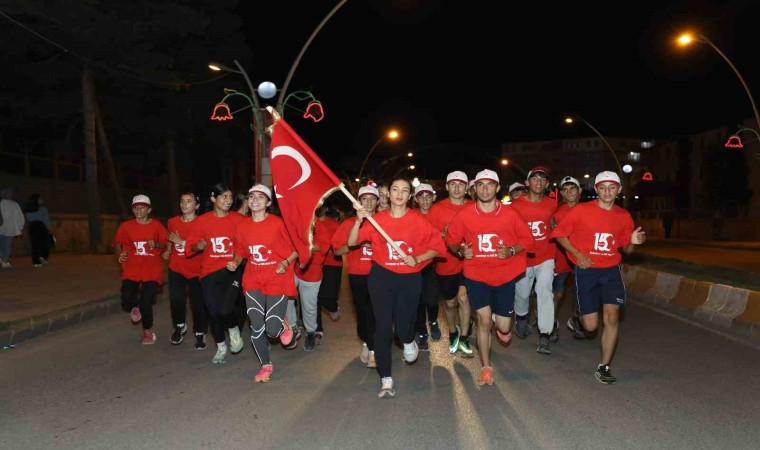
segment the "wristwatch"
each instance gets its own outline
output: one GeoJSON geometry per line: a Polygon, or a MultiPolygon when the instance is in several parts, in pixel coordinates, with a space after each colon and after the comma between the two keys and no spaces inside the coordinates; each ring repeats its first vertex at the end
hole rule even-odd
{"type": "Polygon", "coordinates": [[[462,248],[458,249],[456,255],[457,253],[457,255],[460,259],[464,259],[464,255],[461,249],[462,248]]]}
{"type": "Polygon", "coordinates": [[[514,247],[512,246],[510,246],[509,249],[509,254],[510,256],[514,256],[516,252],[514,247]]]}

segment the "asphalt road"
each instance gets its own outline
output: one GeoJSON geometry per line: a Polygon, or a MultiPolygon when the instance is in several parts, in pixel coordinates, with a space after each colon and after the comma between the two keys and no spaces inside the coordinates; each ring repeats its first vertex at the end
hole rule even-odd
{"type": "Polygon", "coordinates": [[[756,249],[741,249],[701,246],[683,243],[671,242],[663,240],[651,240],[640,246],[634,251],[650,255],[675,259],[704,265],[734,268],[760,273],[760,252],[756,249]]]}
{"type": "Polygon", "coordinates": [[[223,366],[211,365],[212,349],[194,351],[191,341],[174,348],[168,341],[168,305],[161,303],[157,315],[158,342],[152,346],[139,345],[139,328],[130,324],[128,316],[99,319],[0,352],[0,449],[296,449],[370,449],[603,448],[630,449],[757,448],[760,441],[760,351],[634,304],[628,308],[613,372],[620,380],[613,386],[599,384],[592,375],[598,356],[598,341],[575,341],[564,332],[551,357],[535,353],[536,335],[494,350],[495,386],[477,387],[478,361],[449,356],[444,340],[436,343],[410,367],[401,362],[401,350],[393,356],[397,395],[393,400],[377,400],[378,375],[360,364],[351,313],[332,323],[326,318],[327,336],[314,353],[273,348],[274,378],[269,384],[254,384],[251,379],[259,367],[250,346],[223,366]]]}

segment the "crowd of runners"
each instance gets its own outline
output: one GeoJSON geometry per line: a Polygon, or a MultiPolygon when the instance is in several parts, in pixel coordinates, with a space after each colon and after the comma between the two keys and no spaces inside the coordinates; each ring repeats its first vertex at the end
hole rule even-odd
{"type": "Polygon", "coordinates": [[[430,184],[413,185],[403,178],[378,186],[372,183],[359,189],[354,213],[343,218],[323,205],[316,210],[311,260],[300,262],[282,218],[272,212],[273,195],[269,187],[257,184],[238,197],[224,184],[216,184],[208,193],[183,193],[178,200],[182,214],[169,220],[166,227],[151,217],[151,200],[142,194],[132,200],[133,219],[121,223],[113,242],[122,270],[121,304],[134,323],[142,323],[142,345],[157,342],[153,326],[153,302],[164,277],[162,260],[168,260],[170,309],[173,329],[169,339],[174,346],[182,343],[187,332],[186,303],[189,298],[195,349],[206,350],[208,330],[217,348],[211,362],[223,365],[229,353],[240,353],[244,347],[241,330],[250,325],[252,347],[262,367],[253,380],[266,383],[274,375],[270,350],[276,343],[287,349],[301,348],[310,353],[323,340],[322,313],[337,321],[341,314],[338,298],[342,274],[345,269],[354,304],[360,363],[376,370],[381,378],[380,399],[396,396],[392,375],[393,343],[403,346],[403,359],[411,365],[432,341],[443,339],[439,318],[439,301],[442,297],[449,353],[469,359],[476,356],[469,340],[474,332],[481,368],[477,384],[493,385],[491,358],[492,335],[502,344],[537,333],[537,352],[548,356],[559,339],[560,324],[555,315],[562,298],[573,298],[572,314],[566,325],[575,339],[593,338],[601,328],[601,357],[594,376],[605,385],[617,382],[610,369],[618,338],[618,321],[627,296],[620,271],[621,253],[627,254],[646,239],[642,229],[635,229],[631,215],[614,203],[622,189],[618,173],[601,171],[595,178],[596,199],[580,204],[581,186],[577,179],[567,175],[558,182],[561,200],[545,195],[550,185],[550,170],[537,166],[528,173],[524,184],[517,182],[509,186],[509,205],[500,200],[500,180],[494,170],[480,170],[471,181],[462,170],[446,175],[446,197],[438,201],[430,184]]]}

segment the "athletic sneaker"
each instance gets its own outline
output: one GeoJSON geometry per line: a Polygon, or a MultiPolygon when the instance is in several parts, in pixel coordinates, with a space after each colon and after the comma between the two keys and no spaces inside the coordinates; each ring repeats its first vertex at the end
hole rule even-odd
{"type": "Polygon", "coordinates": [[[313,351],[315,348],[315,341],[316,337],[314,332],[308,332],[304,343],[304,351],[309,352],[313,351]]]}
{"type": "Polygon", "coordinates": [[[338,320],[340,318],[341,314],[340,308],[338,307],[335,312],[329,312],[328,310],[330,318],[333,322],[338,320]]]}
{"type": "Polygon", "coordinates": [[[206,348],[206,337],[205,333],[196,333],[194,334],[195,338],[195,349],[198,350],[205,350],[206,348]]]}
{"type": "Polygon", "coordinates": [[[244,348],[244,343],[241,337],[239,329],[237,327],[229,328],[230,342],[230,351],[232,354],[236,354],[240,352],[244,348]]]}
{"type": "Polygon", "coordinates": [[[433,321],[435,322],[430,322],[430,337],[432,341],[437,341],[441,339],[442,335],[440,328],[437,321],[433,321]]]}
{"type": "Polygon", "coordinates": [[[453,354],[456,353],[458,348],[460,336],[460,330],[458,324],[455,328],[455,333],[449,333],[449,352],[453,354]]]}
{"type": "Polygon", "coordinates": [[[559,324],[558,320],[555,320],[554,326],[552,331],[549,336],[549,340],[552,344],[556,344],[559,340],[559,336],[558,332],[559,328],[559,324]]]}
{"type": "Polygon", "coordinates": [[[539,345],[537,349],[538,353],[550,355],[551,354],[550,345],[549,347],[550,341],[549,334],[541,333],[539,340],[539,345]]]}
{"type": "Polygon", "coordinates": [[[179,345],[183,340],[184,335],[187,330],[187,324],[182,324],[180,325],[176,325],[172,334],[170,338],[170,343],[174,345],[179,345]]]}
{"type": "Polygon", "coordinates": [[[143,337],[141,341],[142,345],[150,345],[155,343],[157,338],[156,339],[156,334],[150,330],[145,330],[143,333],[143,337]]]}
{"type": "Polygon", "coordinates": [[[319,331],[318,331],[316,332],[315,333],[315,343],[316,345],[320,345],[322,344],[323,336],[323,332],[319,331]]]}
{"type": "Polygon", "coordinates": [[[609,365],[598,365],[598,366],[595,372],[595,376],[600,383],[607,384],[615,384],[617,380],[615,376],[612,375],[610,369],[609,365]]]}
{"type": "Polygon", "coordinates": [[[458,350],[461,356],[465,358],[470,358],[474,357],[474,353],[471,347],[470,348],[469,338],[465,337],[461,337],[459,341],[458,346],[458,350]]]}
{"type": "Polygon", "coordinates": [[[478,385],[482,386],[485,385],[493,385],[493,371],[491,367],[482,367],[480,375],[478,381],[478,385]]]}
{"type": "Polygon", "coordinates": [[[136,306],[131,309],[130,316],[130,318],[133,323],[137,323],[141,321],[141,313],[139,307],[136,306]]]}
{"type": "Polygon", "coordinates": [[[395,394],[394,385],[392,377],[385,377],[381,379],[381,388],[378,394],[378,398],[394,398],[395,394]]]}
{"type": "Polygon", "coordinates": [[[39,260],[42,265],[48,265],[49,263],[45,258],[41,257],[40,256],[39,260]]]}
{"type": "Polygon", "coordinates": [[[294,341],[299,341],[302,336],[302,329],[300,326],[296,326],[294,329],[295,334],[294,339],[294,341]]]}
{"type": "Polygon", "coordinates": [[[585,339],[586,337],[583,331],[582,325],[578,317],[572,317],[568,319],[567,326],[568,330],[571,331],[572,336],[576,339],[585,339]]]}
{"type": "Polygon", "coordinates": [[[5,268],[10,268],[12,267],[11,263],[4,261],[0,260],[0,267],[5,268]]]}
{"type": "Polygon", "coordinates": [[[262,369],[255,375],[254,380],[257,383],[269,382],[271,378],[273,371],[273,364],[267,364],[262,366],[262,369]]]}
{"type": "Polygon", "coordinates": [[[294,333],[286,318],[283,322],[283,330],[279,337],[282,345],[286,347],[291,344],[294,339],[294,333]]]}
{"type": "Polygon", "coordinates": [[[364,342],[362,342],[362,346],[360,352],[360,361],[364,364],[366,365],[368,363],[369,351],[367,344],[364,342]]]}
{"type": "Polygon", "coordinates": [[[227,350],[227,346],[225,342],[217,344],[217,350],[212,360],[212,363],[217,364],[224,364],[226,361],[227,350]]]}
{"type": "Polygon", "coordinates": [[[418,347],[419,351],[429,351],[428,336],[426,335],[422,334],[420,335],[419,335],[417,340],[418,342],[418,347]]]}
{"type": "Polygon", "coordinates": [[[34,264],[33,267],[36,268],[41,268],[42,266],[42,264],[34,264]]]}
{"type": "Polygon", "coordinates": [[[417,359],[419,350],[416,342],[412,341],[411,343],[406,343],[403,345],[404,349],[403,351],[404,359],[407,363],[414,363],[417,359]]]}
{"type": "Polygon", "coordinates": [[[533,332],[528,324],[527,317],[516,317],[515,325],[514,329],[514,333],[518,338],[523,339],[527,338],[533,332]]]}
{"type": "Polygon", "coordinates": [[[377,368],[375,356],[375,352],[370,350],[368,353],[367,368],[377,368]]]}

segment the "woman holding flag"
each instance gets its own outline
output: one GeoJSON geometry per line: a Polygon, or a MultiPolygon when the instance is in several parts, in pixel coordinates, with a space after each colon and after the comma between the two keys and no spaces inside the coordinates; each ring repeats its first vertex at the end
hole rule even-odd
{"type": "Polygon", "coordinates": [[[377,369],[381,379],[381,389],[378,394],[378,398],[394,398],[395,393],[391,370],[391,351],[394,331],[404,344],[404,358],[407,363],[416,362],[418,349],[415,339],[414,321],[422,286],[421,270],[446,249],[441,235],[424,216],[408,207],[412,189],[411,183],[404,179],[396,179],[390,184],[389,193],[390,209],[372,215],[373,225],[362,225],[372,212],[357,202],[353,205],[357,211],[357,219],[349,231],[348,247],[354,246],[368,240],[372,248],[372,265],[367,281],[375,319],[376,330],[374,335],[377,369]],[[383,237],[386,233],[392,240],[383,237]]]}

